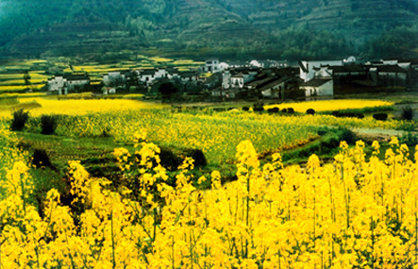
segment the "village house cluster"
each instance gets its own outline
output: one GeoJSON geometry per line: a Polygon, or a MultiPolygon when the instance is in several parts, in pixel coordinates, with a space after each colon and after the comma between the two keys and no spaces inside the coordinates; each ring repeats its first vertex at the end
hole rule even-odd
{"type": "Polygon", "coordinates": [[[269,65],[255,65],[254,61],[223,69],[216,78],[220,83],[216,89],[212,90],[212,96],[228,98],[241,97],[249,97],[305,99],[332,99],[335,94],[390,91],[401,90],[407,88],[418,88],[418,60],[400,60],[394,59],[360,63],[353,57],[343,60],[299,61],[294,66],[284,63],[269,65]]]}
{"type": "MultiPolygon", "coordinates": [[[[214,98],[257,98],[300,99],[331,99],[336,94],[367,92],[376,92],[418,87],[418,60],[400,60],[394,59],[360,63],[353,57],[343,60],[302,61],[292,64],[286,61],[277,61],[271,60],[261,61],[257,60],[225,63],[215,58],[207,59],[204,66],[195,71],[181,72],[174,67],[150,69],[112,71],[102,76],[102,88],[103,94],[112,94],[122,89],[127,90],[133,85],[136,89],[139,85],[149,92],[155,92],[162,83],[167,82],[177,83],[187,95],[189,89],[194,89],[193,93],[206,91],[214,98]],[[207,79],[200,73],[213,73],[207,79]]],[[[88,75],[57,75],[48,81],[49,92],[56,94],[65,94],[83,89],[89,86],[91,82],[88,75]]]]}

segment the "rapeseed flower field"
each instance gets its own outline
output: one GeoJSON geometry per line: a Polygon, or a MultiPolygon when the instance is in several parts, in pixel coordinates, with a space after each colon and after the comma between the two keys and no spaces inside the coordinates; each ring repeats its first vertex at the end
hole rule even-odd
{"type": "Polygon", "coordinates": [[[370,158],[366,158],[364,142],[358,141],[353,147],[341,140],[339,150],[330,163],[322,164],[318,156],[313,153],[305,166],[283,165],[280,151],[306,143],[318,137],[318,128],[325,126],[344,126],[395,129],[415,124],[399,121],[377,121],[367,117],[363,119],[336,118],[328,115],[281,116],[238,111],[215,113],[208,111],[196,113],[172,113],[163,106],[131,100],[60,100],[45,98],[26,98],[41,105],[30,111],[31,116],[25,131],[36,133],[39,128],[39,115],[61,113],[55,134],[64,137],[100,136],[105,132],[119,142],[120,146],[114,149],[113,155],[119,168],[117,181],[92,177],[78,160],[70,160],[62,179],[65,188],[59,190],[54,186],[48,186],[44,196],[34,196],[36,181],[33,175],[28,153],[21,150],[15,133],[9,131],[8,116],[0,121],[0,262],[0,268],[300,268],[416,268],[418,261],[418,147],[414,156],[410,156],[409,148],[395,137],[391,139],[389,147],[381,159],[381,146],[376,140],[372,145],[373,151],[370,158]],[[194,160],[186,157],[176,173],[168,173],[161,163],[160,156],[161,150],[158,145],[201,148],[210,163],[230,163],[236,165],[236,181],[221,183],[222,171],[212,170],[209,176],[196,177],[194,173],[194,160]],[[271,152],[271,160],[261,164],[258,156],[266,151],[271,152]]]}
{"type": "Polygon", "coordinates": [[[274,154],[271,162],[261,165],[253,144],[247,139],[236,146],[237,181],[221,185],[220,171],[213,171],[210,177],[192,178],[193,160],[186,158],[175,178],[176,186],[167,185],[169,177],[158,156],[160,151],[156,145],[148,141],[144,132],[135,134],[136,153],[123,148],[116,148],[114,153],[125,176],[134,184],[115,183],[102,178],[93,178],[76,160],[68,163],[68,194],[59,193],[54,187],[48,191],[45,199],[38,204],[30,199],[34,186],[24,155],[13,147],[14,135],[2,127],[2,142],[5,147],[4,156],[8,159],[5,177],[0,181],[1,187],[0,215],[1,219],[0,242],[1,268],[414,268],[418,261],[418,202],[417,163],[408,159],[408,148],[393,137],[385,159],[381,160],[376,157],[380,149],[379,143],[373,142],[374,153],[370,160],[365,160],[364,143],[360,141],[352,148],[342,141],[332,164],[321,165],[317,155],[312,155],[304,169],[296,165],[283,167],[279,153],[274,154]],[[211,189],[202,189],[191,183],[211,183],[211,189]],[[141,157],[132,160],[134,153],[141,157]]]}
{"type": "Polygon", "coordinates": [[[305,113],[309,108],[313,109],[318,112],[329,111],[341,110],[348,109],[360,109],[368,107],[390,106],[394,104],[391,102],[376,100],[347,99],[345,100],[328,100],[314,101],[294,103],[286,103],[278,105],[268,105],[264,106],[265,110],[276,107],[282,108],[286,108],[290,107],[294,109],[294,111],[305,113]]]}

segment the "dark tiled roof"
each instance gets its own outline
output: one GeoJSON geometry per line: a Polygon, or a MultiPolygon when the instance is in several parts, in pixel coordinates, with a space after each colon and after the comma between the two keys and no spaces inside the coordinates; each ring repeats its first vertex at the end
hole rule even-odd
{"type": "Polygon", "coordinates": [[[305,72],[305,73],[309,71],[305,68],[305,67],[301,61],[298,61],[298,63],[303,72],[305,72]]]}
{"type": "Polygon", "coordinates": [[[156,69],[143,69],[141,70],[140,71],[140,75],[154,75],[156,71],[154,70],[156,69]]]}
{"type": "Polygon", "coordinates": [[[378,84],[370,80],[356,80],[352,82],[355,84],[357,84],[363,86],[372,87],[376,87],[377,85],[378,84]]]}
{"type": "Polygon", "coordinates": [[[86,75],[65,75],[64,78],[66,78],[68,80],[89,80],[90,78],[86,75]]]}
{"type": "Polygon", "coordinates": [[[328,68],[332,69],[334,74],[339,73],[344,73],[361,72],[366,72],[366,68],[364,66],[360,65],[355,65],[356,64],[352,65],[334,66],[332,66],[328,68]]]}
{"type": "Polygon", "coordinates": [[[178,74],[179,72],[176,68],[172,67],[168,67],[166,70],[168,74],[169,73],[171,75],[176,74],[174,73],[178,74]]]}
{"type": "Polygon", "coordinates": [[[265,85],[258,89],[262,91],[267,90],[275,86],[284,82],[290,81],[294,78],[289,76],[284,76],[284,77],[277,79],[274,80],[265,85]]]}
{"type": "Polygon", "coordinates": [[[233,75],[230,76],[232,77],[243,77],[243,72],[238,72],[240,73],[237,73],[233,75]]]}
{"type": "Polygon", "coordinates": [[[246,86],[253,87],[257,87],[261,85],[263,85],[277,79],[277,77],[273,77],[269,76],[271,77],[265,77],[261,79],[257,79],[250,82],[245,85],[246,86]]]}
{"type": "Polygon", "coordinates": [[[182,72],[178,74],[180,75],[180,77],[186,78],[193,77],[197,75],[195,72],[182,72]]]}
{"type": "Polygon", "coordinates": [[[381,66],[377,66],[378,72],[396,73],[404,73],[408,72],[406,70],[402,68],[397,65],[383,65],[381,66]]]}
{"type": "Polygon", "coordinates": [[[301,86],[318,87],[332,80],[333,79],[314,79],[310,80],[302,84],[301,85],[301,86]]]}

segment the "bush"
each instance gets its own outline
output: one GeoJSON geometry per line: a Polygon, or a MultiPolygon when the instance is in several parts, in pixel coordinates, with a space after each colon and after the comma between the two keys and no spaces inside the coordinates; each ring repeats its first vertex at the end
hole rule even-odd
{"type": "Polygon", "coordinates": [[[57,117],[54,115],[42,115],[41,118],[41,133],[45,135],[49,135],[54,133],[57,126],[57,117]]]}
{"type": "Polygon", "coordinates": [[[242,109],[244,110],[242,111],[249,111],[249,107],[244,106],[242,109]]]}
{"type": "Polygon", "coordinates": [[[270,108],[267,110],[269,114],[270,113],[278,113],[279,112],[279,108],[277,107],[273,107],[275,108],[270,108]]]}
{"type": "Polygon", "coordinates": [[[294,113],[294,109],[292,108],[288,108],[287,111],[289,114],[293,114],[294,113]]]}
{"type": "Polygon", "coordinates": [[[413,109],[409,106],[407,106],[403,108],[401,112],[401,116],[402,120],[407,120],[409,121],[413,119],[414,113],[413,109]]]}
{"type": "Polygon", "coordinates": [[[380,120],[383,121],[387,119],[388,117],[389,116],[385,113],[375,113],[377,114],[373,114],[373,118],[376,120],[380,120]]]}
{"type": "Polygon", "coordinates": [[[333,116],[338,117],[344,117],[357,118],[361,119],[365,117],[363,113],[357,112],[345,112],[333,111],[332,114],[333,116]]]}
{"type": "Polygon", "coordinates": [[[315,110],[311,108],[307,110],[306,113],[312,115],[316,114],[315,113],[315,110]]]}
{"type": "Polygon", "coordinates": [[[416,146],[418,143],[418,137],[417,135],[410,132],[407,133],[402,135],[399,139],[400,144],[406,144],[411,147],[416,146]]]}
{"type": "Polygon", "coordinates": [[[286,113],[287,111],[286,107],[285,109],[284,107],[281,111],[282,113],[286,113]]]}
{"type": "Polygon", "coordinates": [[[176,171],[178,167],[182,164],[182,158],[173,153],[169,148],[161,147],[160,148],[160,164],[169,171],[176,171]]]}
{"type": "Polygon", "coordinates": [[[184,153],[187,157],[191,157],[194,161],[194,166],[197,167],[203,167],[207,165],[207,161],[204,154],[202,150],[198,149],[194,149],[190,148],[191,149],[186,149],[185,148],[184,153]]]}
{"type": "Polygon", "coordinates": [[[32,157],[32,163],[36,168],[45,167],[52,167],[52,165],[46,151],[42,149],[35,149],[34,153],[32,157]]]}
{"type": "Polygon", "coordinates": [[[19,109],[19,110],[13,112],[13,118],[11,123],[10,128],[12,131],[22,131],[25,126],[26,123],[29,118],[29,113],[27,110],[26,113],[23,109],[19,109]]]}
{"type": "Polygon", "coordinates": [[[253,106],[253,111],[261,112],[264,111],[264,103],[260,102],[256,103],[254,103],[253,106]]]}
{"type": "Polygon", "coordinates": [[[255,107],[254,106],[253,111],[260,112],[264,111],[264,109],[261,105],[261,107],[255,107]]]}

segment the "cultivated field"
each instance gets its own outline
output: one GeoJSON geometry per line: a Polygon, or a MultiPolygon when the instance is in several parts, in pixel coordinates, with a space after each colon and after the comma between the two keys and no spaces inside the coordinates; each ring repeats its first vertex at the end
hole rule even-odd
{"type": "Polygon", "coordinates": [[[238,109],[218,113],[210,107],[202,109],[183,108],[181,113],[169,106],[133,100],[92,100],[39,97],[14,98],[10,97],[1,101],[0,215],[3,223],[0,230],[1,266],[11,268],[308,268],[414,268],[418,258],[417,169],[415,147],[411,144],[413,133],[409,139],[393,137],[390,142],[356,143],[348,144],[339,140],[342,127],[414,131],[418,126],[416,122],[389,118],[383,121],[375,120],[371,114],[392,107],[393,103],[363,100],[334,101],[329,103],[314,102],[280,104],[278,108],[294,108],[295,113],[282,112],[274,113],[245,111],[238,109]],[[29,111],[29,117],[22,131],[11,132],[12,112],[16,107],[29,111]],[[304,148],[313,151],[303,164],[283,164],[283,158],[304,148]],[[208,162],[206,166],[194,167],[194,162],[186,154],[185,148],[201,150],[208,162]],[[331,110],[350,111],[364,111],[365,118],[334,117],[327,112],[331,110]],[[174,157],[177,153],[184,161],[178,169],[166,170],[161,164],[174,157]],[[55,128],[51,135],[44,134],[44,115],[55,115],[55,128]],[[34,150],[42,150],[52,158],[39,163],[34,150]],[[323,161],[324,148],[329,148],[333,155],[331,160],[323,161]],[[306,115],[309,107],[323,114],[306,115]]]}

